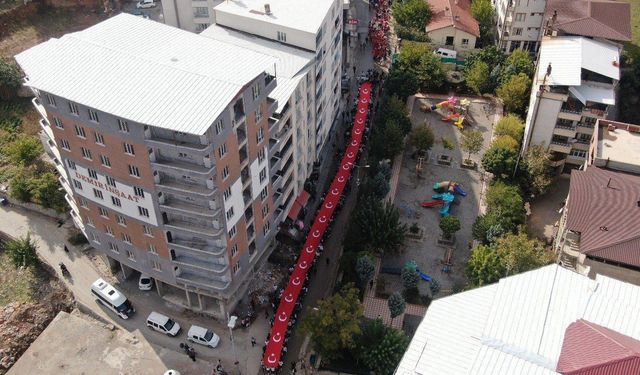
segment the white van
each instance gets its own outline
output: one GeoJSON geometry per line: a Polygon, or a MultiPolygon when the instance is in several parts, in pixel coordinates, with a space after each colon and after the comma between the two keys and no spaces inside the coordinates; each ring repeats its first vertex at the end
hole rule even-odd
{"type": "Polygon", "coordinates": [[[187,337],[188,340],[197,343],[214,348],[217,346],[220,340],[219,336],[210,330],[196,325],[192,325],[188,332],[187,337]]]}
{"type": "Polygon", "coordinates": [[[166,334],[170,336],[175,336],[179,333],[180,329],[180,325],[176,322],[168,317],[162,314],[152,311],[148,317],[146,321],[146,325],[150,328],[159,332],[166,334]]]}
{"type": "Polygon", "coordinates": [[[454,50],[447,49],[443,48],[439,48],[433,53],[441,57],[446,58],[453,58],[453,59],[457,58],[457,52],[454,50]]]}
{"type": "Polygon", "coordinates": [[[102,304],[114,312],[123,319],[128,319],[136,311],[125,296],[111,285],[99,277],[91,286],[91,292],[98,300],[102,304]]]}

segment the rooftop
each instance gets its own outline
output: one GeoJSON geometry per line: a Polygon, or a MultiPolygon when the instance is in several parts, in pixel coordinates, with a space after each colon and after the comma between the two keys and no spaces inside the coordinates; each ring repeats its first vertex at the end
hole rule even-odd
{"type": "Polygon", "coordinates": [[[83,31],[67,34],[58,39],[53,38],[19,54],[15,57],[29,78],[28,85],[102,111],[139,123],[199,135],[204,134],[214,121],[246,85],[265,71],[272,71],[275,65],[274,57],[231,44],[219,41],[125,13],[121,13],[83,31]]]}
{"type": "Polygon", "coordinates": [[[640,126],[608,120],[599,120],[598,137],[597,151],[596,158],[640,167],[640,126]]]}
{"type": "Polygon", "coordinates": [[[566,328],[578,319],[584,319],[637,340],[640,336],[640,321],[636,318],[640,312],[640,287],[600,275],[593,280],[554,264],[521,274],[501,279],[498,283],[435,300],[431,304],[425,317],[418,328],[396,371],[397,375],[427,375],[436,374],[459,375],[509,375],[518,374],[541,375],[555,375],[562,348],[566,328]]]}
{"type": "Polygon", "coordinates": [[[640,207],[639,203],[640,193],[640,176],[589,166],[585,171],[573,170],[571,176],[569,198],[567,204],[567,229],[576,232],[580,233],[580,252],[591,256],[640,267],[640,207]]]}
{"type": "Polygon", "coordinates": [[[426,25],[426,31],[428,32],[448,27],[453,27],[464,31],[478,37],[480,36],[479,27],[478,23],[471,14],[469,0],[426,0],[431,7],[433,15],[428,25],[426,25]]]}
{"type": "Polygon", "coordinates": [[[563,32],[570,34],[601,38],[619,41],[630,41],[632,36],[630,14],[630,4],[623,1],[599,0],[548,0],[545,13],[545,20],[550,19],[557,10],[557,15],[555,24],[555,28],[563,32]]]}
{"type": "Polygon", "coordinates": [[[328,12],[334,3],[332,0],[315,0],[311,1],[289,0],[271,0],[267,2],[260,0],[244,0],[242,1],[226,1],[216,6],[214,11],[232,14],[239,16],[245,17],[280,26],[314,34],[318,32],[328,12]],[[270,8],[270,14],[265,14],[265,4],[269,4],[270,8]]]}
{"type": "Polygon", "coordinates": [[[582,82],[581,77],[582,69],[597,73],[615,80],[620,80],[619,57],[620,51],[616,45],[578,36],[561,36],[557,37],[546,37],[542,40],[539,57],[537,77],[538,83],[543,81],[547,72],[547,67],[551,65],[551,74],[546,78],[545,85],[580,86],[582,82]]]}

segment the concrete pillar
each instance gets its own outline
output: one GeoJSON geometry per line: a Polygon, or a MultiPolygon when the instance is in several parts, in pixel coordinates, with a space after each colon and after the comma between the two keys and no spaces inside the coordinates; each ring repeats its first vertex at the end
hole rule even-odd
{"type": "Polygon", "coordinates": [[[203,306],[202,299],[200,293],[198,293],[196,294],[198,301],[199,309],[202,310],[203,310],[203,306]]]}
{"type": "Polygon", "coordinates": [[[154,279],[155,281],[157,293],[161,298],[163,296],[163,292],[162,290],[163,286],[163,282],[159,281],[156,279],[154,279]]]}
{"type": "Polygon", "coordinates": [[[191,306],[191,302],[189,292],[186,288],[185,291],[187,302],[187,304],[190,308],[191,306]]]}

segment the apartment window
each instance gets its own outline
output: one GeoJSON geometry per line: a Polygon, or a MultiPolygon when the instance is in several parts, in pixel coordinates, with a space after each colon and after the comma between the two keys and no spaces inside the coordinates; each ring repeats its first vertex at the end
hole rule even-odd
{"type": "Polygon", "coordinates": [[[72,180],[74,187],[78,190],[82,190],[82,184],[78,181],[74,179],[72,180]]]}
{"type": "Polygon", "coordinates": [[[67,162],[68,167],[71,169],[76,170],[76,165],[74,161],[68,159],[67,162]]]}
{"type": "Polygon", "coordinates": [[[208,28],[211,25],[208,23],[197,23],[195,24],[196,28],[196,32],[201,32],[208,28]]]}
{"type": "Polygon", "coordinates": [[[108,225],[105,225],[105,231],[108,235],[113,236],[114,236],[114,232],[112,228],[108,225]]]}
{"type": "Polygon", "coordinates": [[[97,172],[95,170],[91,169],[87,169],[89,176],[93,178],[94,179],[98,179],[97,172]]]}
{"type": "Polygon", "coordinates": [[[102,135],[102,134],[95,132],[94,135],[95,141],[96,143],[104,146],[105,145],[104,138],[102,135]]]}
{"type": "Polygon", "coordinates": [[[116,187],[116,183],[115,179],[109,176],[105,176],[105,177],[107,184],[113,187],[116,187]]]}
{"type": "Polygon", "coordinates": [[[253,87],[252,88],[252,96],[253,100],[257,100],[259,98],[260,94],[260,87],[259,83],[255,83],[253,87]]]}
{"type": "Polygon", "coordinates": [[[88,208],[88,203],[85,198],[81,198],[79,200],[80,202],[80,206],[84,208],[88,208]]]}
{"type": "Polygon", "coordinates": [[[117,253],[119,253],[119,249],[117,245],[113,243],[109,242],[109,249],[114,252],[117,253]]]}
{"type": "Polygon", "coordinates": [[[521,36],[522,34],[523,29],[521,28],[513,28],[513,34],[516,36],[521,36]]]}
{"type": "Polygon", "coordinates": [[[110,159],[105,155],[101,155],[100,157],[102,165],[110,168],[111,166],[110,159]]]}
{"type": "Polygon", "coordinates": [[[193,8],[193,12],[194,18],[210,17],[209,16],[208,7],[195,7],[193,8]]]}
{"type": "Polygon", "coordinates": [[[120,225],[126,227],[126,218],[121,215],[116,215],[116,222],[120,225]]]}
{"type": "Polygon", "coordinates": [[[68,105],[69,105],[69,109],[70,113],[71,113],[77,116],[79,115],[79,112],[77,104],[73,102],[69,102],[68,105]]]}
{"type": "Polygon", "coordinates": [[[263,148],[258,151],[258,159],[259,163],[262,163],[265,159],[265,152],[264,148],[263,148]]]}
{"type": "Polygon", "coordinates": [[[144,208],[145,207],[138,206],[138,209],[139,215],[146,217],[149,217],[149,213],[148,209],[144,208]]]}
{"type": "Polygon", "coordinates": [[[235,225],[228,231],[228,235],[231,240],[237,233],[237,230],[235,225]]]}
{"type": "Polygon", "coordinates": [[[94,188],[93,191],[95,197],[101,199],[103,199],[103,195],[102,191],[99,190],[94,188]]]}
{"type": "Polygon", "coordinates": [[[129,260],[134,261],[135,261],[135,255],[133,251],[131,250],[130,250],[125,251],[127,252],[127,256],[129,260]]]}
{"type": "Polygon", "coordinates": [[[223,195],[225,201],[226,201],[230,198],[232,193],[231,192],[231,187],[228,187],[224,190],[223,195]]]}
{"type": "Polygon", "coordinates": [[[122,207],[120,199],[116,197],[112,196],[111,195],[112,204],[118,207],[122,207]]]}
{"type": "Polygon", "coordinates": [[[240,266],[239,262],[238,262],[233,265],[233,274],[235,274],[240,270],[240,266]]]}
{"type": "Polygon", "coordinates": [[[89,234],[91,238],[92,241],[98,243],[98,244],[100,243],[98,238],[96,234],[93,232],[89,232],[89,234]]]}
{"type": "Polygon", "coordinates": [[[161,265],[158,261],[154,260],[152,260],[152,266],[154,270],[158,271],[162,271],[161,265]]]}
{"type": "Polygon", "coordinates": [[[262,217],[263,219],[268,215],[269,211],[269,207],[270,206],[266,205],[262,207],[262,217]]]}
{"type": "Polygon", "coordinates": [[[142,188],[134,186],[133,188],[134,192],[135,195],[140,197],[144,197],[144,190],[142,188]]]}
{"type": "Polygon", "coordinates": [[[238,250],[238,245],[236,244],[234,244],[231,249],[231,256],[233,257],[237,254],[238,250]]]}
{"type": "Polygon", "coordinates": [[[262,190],[260,196],[261,194],[261,200],[263,201],[267,198],[268,194],[268,188],[266,185],[262,190]]]}
{"type": "Polygon", "coordinates": [[[85,148],[86,147],[81,147],[81,151],[82,155],[85,159],[92,160],[91,150],[90,152],[90,150],[85,148]]]}
{"type": "Polygon", "coordinates": [[[89,117],[91,121],[98,123],[99,121],[98,115],[97,112],[91,109],[88,109],[89,117]]]}
{"type": "Polygon", "coordinates": [[[123,242],[131,244],[131,238],[128,234],[124,233],[122,233],[122,240],[123,242]]]}
{"type": "Polygon", "coordinates": [[[70,150],[70,145],[68,141],[64,139],[62,139],[60,140],[61,146],[62,148],[68,151],[70,150]]]}
{"type": "Polygon", "coordinates": [[[85,222],[89,225],[95,227],[93,219],[91,217],[87,216],[85,222]]]}
{"type": "Polygon", "coordinates": [[[127,154],[131,155],[135,155],[135,153],[133,145],[127,143],[123,143],[124,151],[127,154]]]}
{"type": "Polygon", "coordinates": [[[57,117],[53,117],[54,123],[57,128],[64,129],[64,125],[62,121],[58,118],[57,117]]]}
{"type": "Polygon", "coordinates": [[[234,215],[234,208],[232,207],[226,212],[226,216],[227,220],[230,220],[234,215]]]}
{"type": "Polygon", "coordinates": [[[266,167],[260,171],[259,176],[260,183],[261,183],[266,179],[267,173],[266,167]]]}
{"type": "Polygon", "coordinates": [[[229,170],[228,166],[225,166],[222,170],[222,179],[225,180],[229,175],[229,170]]]}
{"type": "Polygon", "coordinates": [[[132,165],[128,165],[129,174],[136,177],[140,177],[140,173],[138,167],[132,165]]]}
{"type": "Polygon", "coordinates": [[[463,37],[462,41],[462,45],[464,46],[468,46],[469,44],[469,39],[464,39],[463,37]]]}
{"type": "Polygon", "coordinates": [[[257,123],[262,120],[262,115],[261,108],[259,108],[255,110],[255,122],[257,123]]]}
{"type": "Polygon", "coordinates": [[[152,229],[148,226],[147,225],[143,225],[143,230],[144,234],[148,236],[153,237],[153,233],[152,229]]]}
{"type": "Polygon", "coordinates": [[[256,139],[257,143],[261,143],[264,138],[264,129],[262,128],[258,128],[256,136],[256,139]]]}
{"type": "Polygon", "coordinates": [[[46,96],[47,102],[50,105],[55,107],[56,106],[56,102],[54,97],[51,95],[47,93],[45,96],[46,96]]]}
{"type": "Polygon", "coordinates": [[[129,132],[129,129],[127,121],[120,119],[117,120],[118,124],[119,131],[127,133],[129,132]]]}
{"type": "Polygon", "coordinates": [[[267,221],[264,223],[263,230],[263,234],[265,237],[268,233],[270,229],[270,225],[269,221],[267,221]]]}
{"type": "Polygon", "coordinates": [[[224,126],[222,120],[218,120],[215,125],[215,131],[216,135],[220,134],[224,129],[224,126]]]}
{"type": "Polygon", "coordinates": [[[524,22],[526,18],[526,14],[524,13],[516,13],[515,16],[515,21],[520,22],[524,22]]]}
{"type": "Polygon", "coordinates": [[[76,125],[75,126],[75,131],[76,135],[82,138],[86,138],[85,130],[83,127],[76,125]]]}
{"type": "Polygon", "coordinates": [[[222,158],[226,155],[227,151],[227,148],[226,143],[224,143],[219,147],[218,151],[219,157],[222,158]]]}
{"type": "Polygon", "coordinates": [[[157,250],[155,246],[156,245],[154,245],[150,243],[148,245],[148,252],[152,253],[153,254],[157,254],[157,250]]]}
{"type": "Polygon", "coordinates": [[[98,209],[100,216],[105,217],[103,218],[108,218],[108,211],[105,209],[101,207],[98,207],[98,209]]]}
{"type": "Polygon", "coordinates": [[[282,42],[286,42],[286,33],[279,31],[277,31],[277,40],[282,42]]]}

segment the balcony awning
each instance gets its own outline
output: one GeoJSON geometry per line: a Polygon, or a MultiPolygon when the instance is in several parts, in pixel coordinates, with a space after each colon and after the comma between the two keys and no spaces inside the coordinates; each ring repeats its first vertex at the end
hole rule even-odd
{"type": "Polygon", "coordinates": [[[579,86],[573,86],[569,87],[569,92],[575,96],[579,100],[585,105],[587,101],[609,105],[615,105],[615,93],[613,88],[609,88],[593,86],[589,85],[583,85],[579,86]]]}
{"type": "Polygon", "coordinates": [[[294,203],[289,212],[288,217],[293,220],[297,219],[301,209],[306,205],[308,201],[310,196],[308,192],[303,190],[294,202],[294,203]]]}

